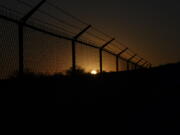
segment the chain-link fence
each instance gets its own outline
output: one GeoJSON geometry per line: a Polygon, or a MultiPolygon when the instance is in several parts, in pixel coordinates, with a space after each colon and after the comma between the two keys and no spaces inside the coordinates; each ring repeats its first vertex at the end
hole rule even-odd
{"type": "MultiPolygon", "coordinates": [[[[64,17],[60,18],[54,15],[54,9],[58,9],[53,5],[49,4],[45,6],[51,7],[49,11],[37,8],[36,11],[33,11],[33,5],[26,3],[23,1],[17,0],[20,2],[22,2],[20,7],[23,9],[24,13],[13,9],[15,7],[8,8],[9,4],[5,2],[0,4],[0,79],[4,79],[8,78],[14,74],[20,72],[20,69],[23,72],[27,71],[35,73],[39,73],[43,74],[50,75],[61,73],[65,74],[67,70],[80,68],[89,73],[93,70],[99,71],[110,72],[132,70],[137,69],[141,62],[135,63],[139,60],[134,61],[128,58],[133,55],[122,51],[127,47],[121,45],[115,41],[109,42],[112,38],[106,34],[102,32],[91,26],[87,27],[88,25],[81,23],[77,28],[77,24],[73,23],[69,20],[71,23],[63,21],[64,17]],[[28,17],[30,18],[26,21],[22,22],[23,18],[28,17]],[[102,51],[102,58],[100,58],[100,51],[102,51]],[[122,52],[122,56],[118,54],[122,52]],[[22,6],[23,3],[26,6],[22,6]],[[32,13],[30,17],[30,13],[32,13]]],[[[70,17],[75,21],[78,22],[77,18],[70,17]]],[[[34,6],[34,7],[38,4],[37,0],[34,6]]]]}

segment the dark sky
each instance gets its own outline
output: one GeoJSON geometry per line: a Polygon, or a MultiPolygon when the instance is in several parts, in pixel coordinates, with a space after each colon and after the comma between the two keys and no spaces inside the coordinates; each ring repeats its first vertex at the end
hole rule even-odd
{"type": "MultiPolygon", "coordinates": [[[[180,41],[179,37],[180,33],[180,19],[179,15],[180,11],[180,0],[171,0],[167,1],[161,0],[90,0],[48,0],[49,2],[54,4],[84,21],[92,25],[107,34],[126,45],[140,56],[151,62],[154,66],[176,62],[180,62],[180,41]]],[[[36,31],[31,30],[26,28],[24,37],[25,47],[25,67],[31,71],[47,73],[52,73],[63,72],[71,67],[71,52],[71,41],[57,39],[48,35],[48,36],[36,31]]],[[[1,37],[0,43],[2,46],[0,49],[0,59],[3,63],[0,67],[0,76],[7,76],[7,74],[15,71],[18,66],[17,61],[18,53],[18,39],[17,34],[18,30],[16,25],[11,25],[5,21],[1,20],[0,25],[1,29],[0,33],[1,37]]],[[[47,23],[51,23],[49,27],[53,25],[60,26],[64,28],[68,27],[53,18],[58,17],[63,20],[67,19],[63,13],[46,3],[28,21],[27,23],[37,22],[36,18],[38,18],[43,25],[43,26],[47,23]],[[45,11],[47,13],[40,13],[40,10],[44,12],[45,11]]],[[[79,44],[77,46],[77,65],[80,66],[88,72],[99,69],[98,50],[91,50],[79,44]]],[[[40,0],[19,0],[30,4],[30,6],[23,4],[17,0],[0,0],[0,4],[11,9],[10,11],[15,13],[10,15],[18,20],[28,13],[40,0]],[[17,11],[22,13],[15,14],[17,11]]],[[[115,71],[115,57],[107,55],[108,56],[103,56],[105,60],[103,66],[105,71],[115,71]]],[[[81,28],[76,31],[73,36],[86,27],[88,26],[84,24],[78,25],[81,28]]],[[[71,20],[66,21],[71,24],[75,25],[74,21],[71,17],[71,20]]],[[[98,43],[95,39],[96,45],[103,45],[103,43],[98,43]]],[[[7,9],[0,12],[6,13],[7,9]]],[[[123,66],[127,63],[120,62],[123,66]]],[[[70,33],[74,32],[71,28],[70,33]]],[[[80,37],[83,37],[87,33],[87,32],[80,37]]],[[[56,26],[55,30],[59,32],[56,26]]],[[[106,41],[110,39],[106,39],[106,41]]]]}
{"type": "Polygon", "coordinates": [[[73,0],[52,0],[57,2],[57,4],[62,8],[85,21],[86,22],[112,35],[117,39],[125,44],[130,48],[149,61],[155,65],[163,64],[180,61],[180,41],[179,37],[180,33],[180,19],[179,15],[180,11],[180,2],[177,0],[171,0],[167,1],[161,0],[73,0]]]}
{"type": "MultiPolygon", "coordinates": [[[[179,37],[180,33],[180,19],[179,15],[180,11],[180,0],[167,0],[169,1],[161,0],[48,0],[49,2],[54,3],[63,9],[69,12],[75,16],[101,30],[115,38],[119,41],[123,43],[127,46],[132,50],[150,62],[154,65],[165,64],[180,61],[180,41],[179,37]]],[[[5,3],[8,7],[13,4],[16,8],[16,10],[23,10],[23,12],[27,12],[30,9],[26,8],[18,8],[17,0],[13,1],[10,0],[10,4],[6,4],[9,0],[0,0],[1,3],[5,3]]],[[[38,2],[37,0],[21,0],[29,3],[38,2]]],[[[55,17],[59,15],[58,13],[53,13],[55,17]]],[[[46,12],[50,12],[50,10],[45,8],[46,12]]]]}

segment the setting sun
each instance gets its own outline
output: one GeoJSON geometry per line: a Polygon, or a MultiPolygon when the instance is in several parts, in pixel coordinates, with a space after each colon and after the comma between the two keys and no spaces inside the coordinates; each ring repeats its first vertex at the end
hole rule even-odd
{"type": "Polygon", "coordinates": [[[96,75],[97,73],[97,71],[96,70],[92,70],[91,73],[92,75],[96,75]]]}

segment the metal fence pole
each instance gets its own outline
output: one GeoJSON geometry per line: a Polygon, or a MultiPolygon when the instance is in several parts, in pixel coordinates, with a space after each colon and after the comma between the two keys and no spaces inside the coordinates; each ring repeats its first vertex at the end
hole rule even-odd
{"type": "Polygon", "coordinates": [[[20,20],[18,26],[19,24],[18,28],[19,26],[19,75],[21,78],[24,74],[24,38],[23,40],[24,36],[24,25],[33,14],[47,1],[45,0],[43,0],[40,2],[31,10],[22,18],[20,20]]]}
{"type": "Polygon", "coordinates": [[[99,57],[100,61],[99,65],[100,63],[100,73],[104,72],[103,71],[102,62],[102,50],[100,48],[99,51],[100,57],[99,55],[100,59],[99,57]]]}
{"type": "Polygon", "coordinates": [[[148,63],[146,60],[141,66],[142,70],[144,67],[144,65],[148,63]]]}
{"type": "Polygon", "coordinates": [[[72,72],[74,73],[76,70],[76,51],[75,42],[76,41],[72,40],[72,72]]]}
{"type": "Polygon", "coordinates": [[[131,70],[129,68],[129,61],[127,61],[127,71],[131,70]]]}
{"type": "Polygon", "coordinates": [[[136,57],[137,55],[136,54],[134,55],[127,60],[127,71],[129,71],[130,70],[129,65],[132,59],[136,57]]]}
{"type": "Polygon", "coordinates": [[[119,56],[116,56],[116,72],[119,72],[119,56]]]}
{"type": "Polygon", "coordinates": [[[23,76],[24,70],[24,50],[23,46],[24,48],[23,43],[23,26],[20,22],[18,26],[19,30],[19,75],[20,77],[23,76]]]}
{"type": "Polygon", "coordinates": [[[100,55],[99,61],[100,59],[100,74],[102,74],[103,70],[103,65],[102,67],[103,60],[102,55],[103,49],[111,43],[111,42],[115,40],[114,38],[112,39],[106,43],[101,47],[99,49],[99,55],[100,53],[99,57],[100,55]]]}
{"type": "Polygon", "coordinates": [[[72,41],[72,73],[75,73],[76,71],[76,40],[83,34],[91,27],[93,26],[89,25],[85,28],[74,37],[72,41]]]}
{"type": "MultiPolygon", "coordinates": [[[[33,25],[27,24],[26,23],[29,18],[33,15],[46,0],[41,0],[41,2],[36,6],[22,18],[19,22],[19,23],[15,20],[16,23],[18,23],[19,37],[19,75],[22,76],[24,72],[24,44],[23,38],[24,40],[24,28],[25,26],[31,28],[35,30],[49,34],[52,36],[60,37],[58,38],[64,37],[48,31],[38,28],[34,27],[33,25]]],[[[79,40],[77,40],[80,36],[88,30],[91,26],[90,25],[87,27],[74,37],[73,38],[69,38],[66,40],[72,41],[72,69],[74,73],[76,70],[76,43],[80,43],[84,45],[87,45],[92,47],[94,46],[90,44],[79,40]]],[[[99,50],[100,68],[100,73],[104,72],[103,71],[103,51],[105,51],[116,57],[116,70],[118,73],[119,69],[119,59],[121,54],[128,50],[128,48],[127,48],[118,54],[117,55],[112,52],[109,51],[104,48],[111,43],[114,39],[112,39],[112,40],[108,42],[101,47],[94,47],[97,48],[99,50]]],[[[130,63],[133,64],[133,68],[137,69],[138,63],[133,63],[130,61],[132,58],[128,60],[127,61],[127,70],[129,70],[130,64],[130,63]]],[[[151,65],[144,65],[148,63],[145,63],[141,66],[151,67],[151,65]]],[[[8,17],[3,16],[0,15],[0,17],[2,17],[9,20],[13,20],[11,19],[6,18],[8,17]]],[[[135,57],[134,55],[133,57],[135,57]]]]}
{"type": "Polygon", "coordinates": [[[142,58],[137,62],[135,64],[135,70],[137,70],[137,67],[139,63],[144,59],[142,58]]]}
{"type": "Polygon", "coordinates": [[[119,57],[129,49],[127,48],[126,48],[120,52],[116,55],[116,71],[119,72],[119,57]]]}

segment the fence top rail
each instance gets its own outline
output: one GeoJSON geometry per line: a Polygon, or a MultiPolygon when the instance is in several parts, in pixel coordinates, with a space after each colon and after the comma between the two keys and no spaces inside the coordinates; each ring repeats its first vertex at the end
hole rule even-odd
{"type": "MultiPolygon", "coordinates": [[[[45,3],[50,7],[55,9],[65,15],[69,17],[70,17],[78,22],[80,22],[84,25],[90,25],[86,23],[80,19],[74,16],[66,11],[62,9],[58,6],[52,3],[45,0],[41,0],[42,4],[43,2],[47,2],[45,3]]],[[[71,38],[72,37],[68,37],[64,36],[67,34],[55,34],[59,37],[69,40],[72,40],[82,44],[90,46],[96,48],[100,48],[100,47],[97,42],[97,41],[94,43],[92,43],[89,41],[87,39],[82,41],[82,38],[81,40],[73,39],[73,37],[71,38]]],[[[17,12],[16,9],[15,8],[9,9],[11,8],[4,7],[0,5],[0,7],[4,9],[4,10],[1,11],[7,10],[9,12],[7,13],[12,12],[14,15],[16,11],[20,16],[21,9],[17,12]]],[[[18,23],[19,23],[19,20],[17,19],[13,19],[14,17],[11,18],[11,17],[0,15],[0,17],[13,22],[18,23]]],[[[27,7],[31,8],[33,5],[30,4],[30,3],[19,0],[18,0],[19,4],[24,5],[23,8],[27,7]]],[[[92,26],[92,30],[93,30],[109,38],[111,38],[111,36],[107,35],[108,34],[101,31],[100,30],[93,27],[92,26]]],[[[114,55],[115,53],[115,51],[110,49],[102,49],[109,53],[110,51],[110,54],[114,55]]],[[[119,46],[117,45],[121,46],[126,47],[123,43],[116,41],[116,45],[119,46]]],[[[94,34],[96,33],[87,32],[87,34],[89,34],[94,37],[98,38],[99,37],[94,34]]],[[[127,50],[134,54],[136,54],[131,50],[129,49],[127,50]]],[[[45,32],[46,31],[48,34],[49,32],[48,30],[43,31],[45,32]]],[[[51,36],[53,33],[54,32],[51,32],[51,36]]],[[[51,18],[54,16],[50,16],[51,18]]],[[[103,38],[102,38],[102,40],[105,40],[103,38]]],[[[39,9],[38,9],[39,11],[41,10],[39,9]]],[[[125,58],[126,60],[128,59],[126,58],[125,58]]],[[[54,18],[56,17],[55,15],[54,18]]],[[[33,17],[32,19],[34,19],[33,17]]],[[[104,41],[102,41],[100,41],[102,42],[104,41]]],[[[128,53],[127,51],[126,53],[128,53]]],[[[44,13],[45,15],[45,12],[44,13]]]]}
{"type": "MultiPolygon", "coordinates": [[[[91,47],[98,49],[100,49],[100,47],[99,47],[94,44],[95,45],[86,42],[84,41],[79,40],[69,37],[58,34],[56,34],[47,30],[39,28],[35,26],[29,24],[25,24],[23,25],[27,27],[43,33],[45,33],[52,36],[59,38],[62,38],[70,41],[74,41],[81,44],[91,47]]],[[[0,13],[0,18],[4,19],[8,21],[10,21],[14,23],[19,24],[20,22],[20,21],[6,16],[1,14],[0,13]]],[[[111,51],[104,48],[103,51],[104,51],[114,56],[117,56],[117,54],[112,52],[111,51]]],[[[119,58],[125,61],[129,60],[125,58],[124,58],[121,56],[119,56],[119,58]]],[[[129,61],[130,63],[135,64],[133,61],[129,61]]]]}

